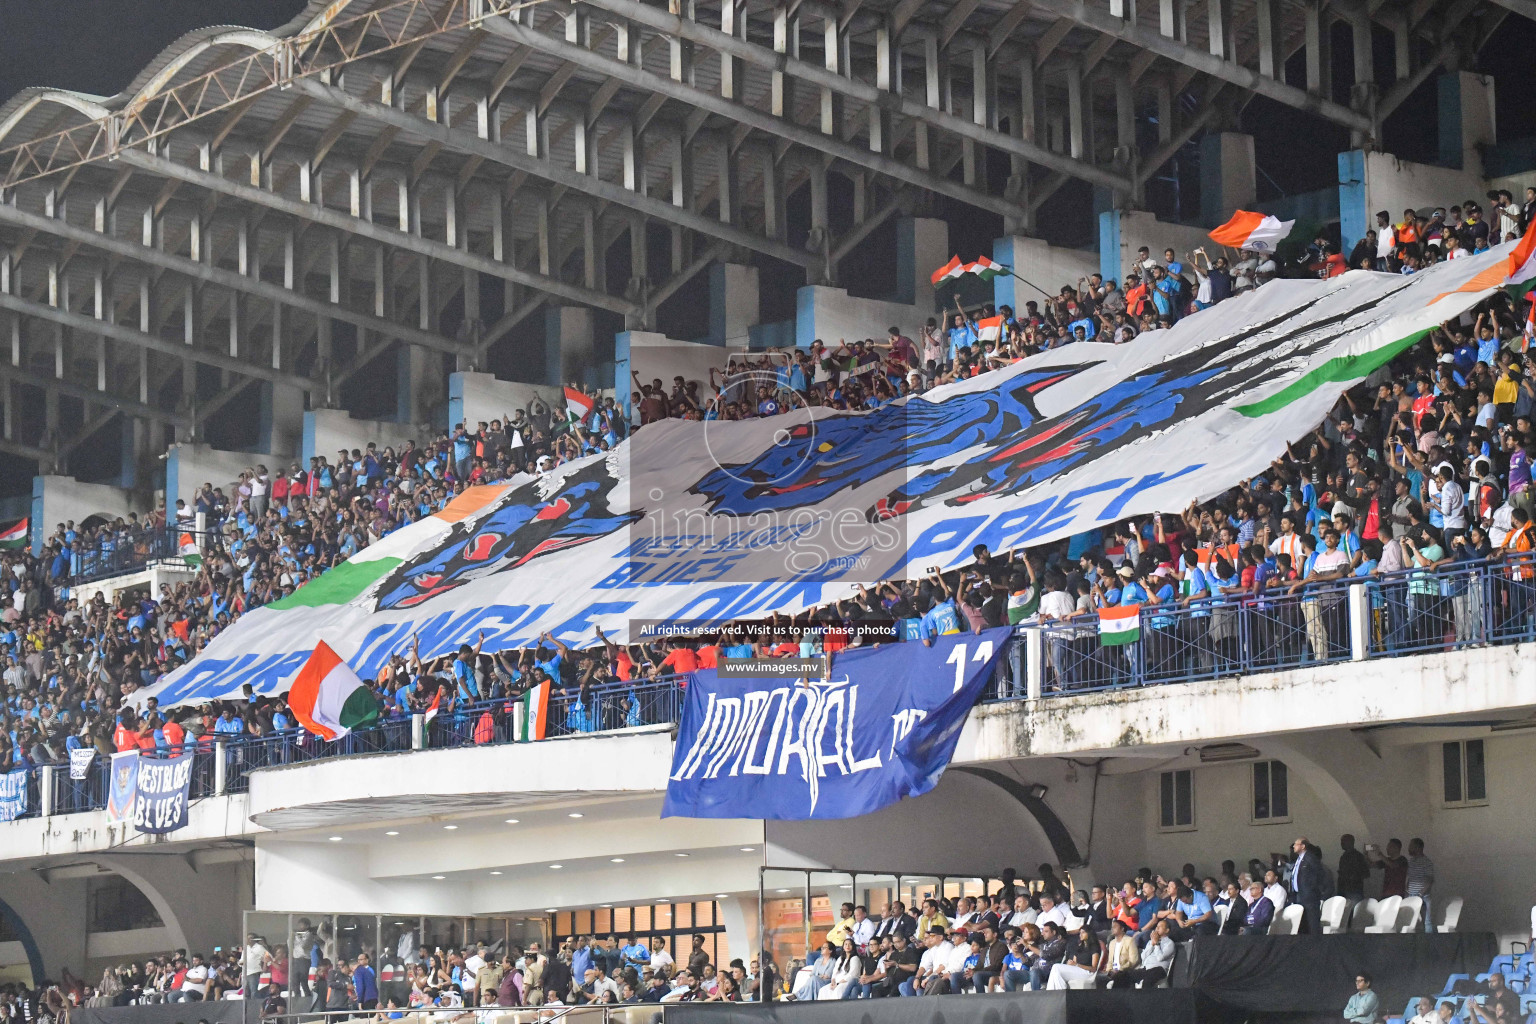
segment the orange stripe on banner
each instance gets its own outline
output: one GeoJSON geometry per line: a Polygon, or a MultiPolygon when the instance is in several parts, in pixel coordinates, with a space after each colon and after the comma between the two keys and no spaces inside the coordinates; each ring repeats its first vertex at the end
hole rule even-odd
{"type": "Polygon", "coordinates": [[[1509,268],[1507,262],[1499,262],[1481,271],[1456,289],[1436,295],[1431,301],[1431,305],[1448,296],[1459,293],[1468,293],[1496,289],[1504,285],[1509,268]]]}
{"type": "Polygon", "coordinates": [[[328,673],[343,660],[322,640],[296,677],[290,689],[288,701],[293,714],[306,729],[326,739],[335,739],[336,735],[331,729],[316,722],[311,714],[317,702],[319,686],[328,673]]]}
{"type": "Polygon", "coordinates": [[[1243,248],[1251,234],[1264,220],[1264,214],[1250,211],[1238,210],[1227,223],[1210,232],[1209,236],[1213,241],[1231,248],[1243,248]]]}
{"type": "Polygon", "coordinates": [[[450,501],[444,509],[431,516],[447,523],[456,523],[468,518],[497,499],[507,490],[507,486],[495,485],[479,485],[468,488],[450,501]]]}

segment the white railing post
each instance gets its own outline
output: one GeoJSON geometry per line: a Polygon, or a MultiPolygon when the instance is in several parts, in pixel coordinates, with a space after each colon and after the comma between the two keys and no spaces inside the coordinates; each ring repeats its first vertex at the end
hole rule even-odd
{"type": "Polygon", "coordinates": [[[55,766],[43,766],[39,776],[39,810],[42,817],[50,817],[54,812],[54,796],[55,766]]]}
{"type": "Polygon", "coordinates": [[[1036,626],[1025,629],[1025,655],[1026,699],[1037,700],[1042,697],[1044,672],[1044,647],[1042,630],[1036,626]]]}
{"type": "Polygon", "coordinates": [[[411,721],[411,750],[425,750],[427,746],[427,725],[424,714],[413,714],[411,721]]]}
{"type": "Polygon", "coordinates": [[[1363,583],[1355,583],[1348,586],[1348,625],[1350,641],[1351,661],[1365,661],[1369,654],[1370,626],[1370,605],[1367,593],[1367,586],[1363,583]]]}
{"type": "Polygon", "coordinates": [[[214,743],[214,776],[213,791],[215,796],[221,796],[227,794],[228,776],[228,744],[222,740],[214,743]]]}

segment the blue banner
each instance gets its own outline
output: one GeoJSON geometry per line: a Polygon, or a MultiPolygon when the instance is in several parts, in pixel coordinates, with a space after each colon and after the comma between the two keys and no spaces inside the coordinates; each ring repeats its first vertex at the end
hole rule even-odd
{"type": "Polygon", "coordinates": [[[193,764],[193,754],[188,752],[174,758],[164,759],[141,757],[138,765],[133,816],[135,829],[147,833],[167,833],[187,825],[190,780],[193,764]]]}
{"type": "Polygon", "coordinates": [[[140,756],[138,750],[113,754],[110,767],[107,813],[108,821],[125,821],[133,817],[133,809],[137,785],[137,775],[140,756]]]}
{"type": "Polygon", "coordinates": [[[28,794],[27,779],[28,773],[24,768],[0,775],[0,821],[12,821],[24,815],[28,808],[28,794]]]}
{"type": "Polygon", "coordinates": [[[1012,631],[1002,627],[979,633],[938,636],[931,644],[904,643],[850,651],[835,656],[828,679],[809,681],[781,678],[723,678],[711,669],[690,674],[662,816],[791,820],[851,818],[932,790],[949,762],[965,720],[1004,653],[1012,631]]]}

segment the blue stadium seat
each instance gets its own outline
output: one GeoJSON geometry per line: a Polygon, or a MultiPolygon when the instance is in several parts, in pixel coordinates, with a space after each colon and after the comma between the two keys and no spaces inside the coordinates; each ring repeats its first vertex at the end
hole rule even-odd
{"type": "Polygon", "coordinates": [[[1495,957],[1490,966],[1488,974],[1497,972],[1506,974],[1506,978],[1514,971],[1516,963],[1516,958],[1512,955],[1505,954],[1495,957]]]}
{"type": "Polygon", "coordinates": [[[1451,996],[1453,988],[1458,981],[1466,980],[1470,980],[1471,975],[1463,973],[1453,973],[1448,976],[1445,986],[1437,996],[1437,1000],[1451,996]]]}
{"type": "Polygon", "coordinates": [[[1529,1015],[1536,1012],[1536,994],[1524,994],[1521,998],[1521,1013],[1529,1015]]]}

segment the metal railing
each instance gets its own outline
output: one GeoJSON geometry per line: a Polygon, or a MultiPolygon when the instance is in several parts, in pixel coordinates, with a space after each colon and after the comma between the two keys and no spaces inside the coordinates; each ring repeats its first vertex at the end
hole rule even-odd
{"type": "Polygon", "coordinates": [[[64,567],[63,580],[75,585],[139,570],[155,562],[182,558],[187,554],[200,554],[213,538],[212,534],[171,524],[162,527],[103,534],[88,541],[77,539],[72,547],[68,565],[64,567]],[[183,542],[190,542],[198,550],[182,552],[183,542]]]}
{"type": "MultiPolygon", "coordinates": [[[[1188,682],[1536,640],[1536,561],[1524,556],[1518,561],[1453,563],[1441,567],[1283,588],[1257,595],[1141,608],[1137,639],[1115,647],[1104,643],[1095,616],[1017,626],[1013,644],[981,696],[983,702],[1054,698],[1090,692],[1188,682]]],[[[435,715],[393,716],[329,742],[297,728],[258,738],[211,736],[196,740],[192,798],[248,791],[253,771],[358,754],[491,745],[525,741],[525,708],[521,696],[452,705],[435,715]]],[[[679,676],[661,677],[552,692],[547,709],[544,739],[677,723],[684,689],[679,676]]],[[[83,780],[71,780],[66,765],[30,767],[28,817],[96,810],[106,807],[110,759],[97,757],[83,780]]]]}

